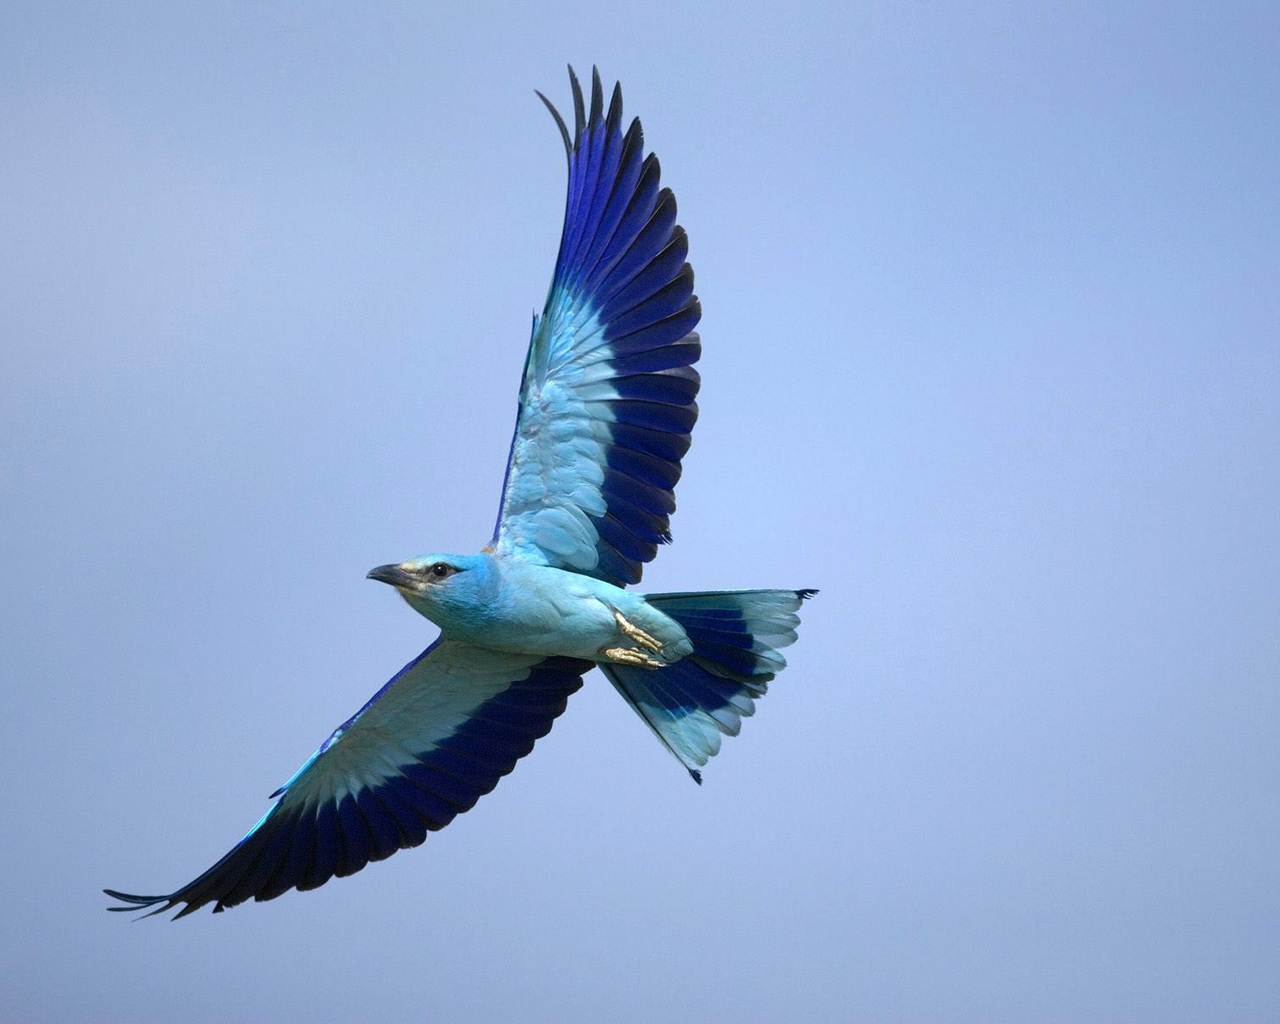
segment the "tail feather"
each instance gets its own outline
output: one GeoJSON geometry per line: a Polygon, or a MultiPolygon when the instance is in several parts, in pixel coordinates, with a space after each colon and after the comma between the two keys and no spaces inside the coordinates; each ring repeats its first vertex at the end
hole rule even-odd
{"type": "Polygon", "coordinates": [[[742,719],[755,713],[754,700],[766,694],[768,682],[787,665],[779,649],[796,641],[799,605],[816,590],[754,590],[646,595],[646,601],[681,624],[693,645],[693,653],[676,663],[657,670],[614,664],[599,664],[614,686],[697,782],[701,782],[700,768],[719,751],[722,735],[738,735],[742,719]]]}

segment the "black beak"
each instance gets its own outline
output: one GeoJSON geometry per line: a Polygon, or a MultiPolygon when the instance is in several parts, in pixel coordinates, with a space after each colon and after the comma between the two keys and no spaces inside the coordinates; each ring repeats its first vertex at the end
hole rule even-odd
{"type": "Polygon", "coordinates": [[[398,588],[413,587],[417,582],[416,578],[405,570],[400,565],[389,564],[376,567],[367,573],[367,578],[383,582],[398,588]]]}

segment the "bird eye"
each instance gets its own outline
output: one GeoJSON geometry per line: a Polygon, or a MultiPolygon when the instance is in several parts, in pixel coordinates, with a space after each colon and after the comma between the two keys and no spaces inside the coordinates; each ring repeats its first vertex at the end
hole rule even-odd
{"type": "Polygon", "coordinates": [[[438,580],[442,580],[453,574],[455,570],[447,564],[442,562],[436,562],[429,567],[429,573],[432,579],[438,580]]]}

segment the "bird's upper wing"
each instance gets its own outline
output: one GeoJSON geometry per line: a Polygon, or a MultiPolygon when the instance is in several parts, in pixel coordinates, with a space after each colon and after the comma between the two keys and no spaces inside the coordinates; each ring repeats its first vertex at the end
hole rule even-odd
{"type": "Polygon", "coordinates": [[[106,889],[107,894],[127,904],[109,909],[126,911],[154,907],[157,914],[184,903],[179,918],[212,901],[215,913],[250,899],[269,900],[292,888],[313,889],[335,876],[346,876],[401,849],[421,844],[427,832],[442,828],[496,785],[550,728],[592,663],[586,661],[504,653],[455,641],[441,639],[403,669],[354,716],[337,729],[281,789],[273,807],[228,854],[191,883],[165,896],[138,896],[106,889]]]}
{"type": "Polygon", "coordinates": [[[570,161],[567,206],[554,277],[541,318],[536,319],[523,377],[518,414],[493,544],[499,552],[594,576],[621,585],[637,582],[659,543],[666,542],[675,486],[697,413],[699,338],[693,330],[700,317],[684,230],[675,223],[676,203],[669,189],[659,187],[660,167],[655,156],[643,156],[643,134],[638,118],[623,132],[621,89],[616,85],[606,113],[599,75],[594,72],[589,116],[577,78],[570,68],[575,120],[573,139],[556,109],[539,93],[559,125],[570,161]]]}

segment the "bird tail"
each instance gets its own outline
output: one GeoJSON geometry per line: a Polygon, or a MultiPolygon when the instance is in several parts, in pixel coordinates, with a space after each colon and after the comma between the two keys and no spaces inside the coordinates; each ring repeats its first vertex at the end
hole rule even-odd
{"type": "Polygon", "coordinates": [[[719,751],[722,735],[738,735],[742,718],[754,714],[754,699],[764,695],[769,681],[787,664],[779,650],[796,641],[799,605],[816,590],[752,590],[742,591],[654,594],[644,596],[647,602],[682,625],[693,645],[693,652],[675,664],[653,669],[601,662],[599,666],[618,691],[685,767],[696,782],[701,783],[700,768],[719,751]]]}

